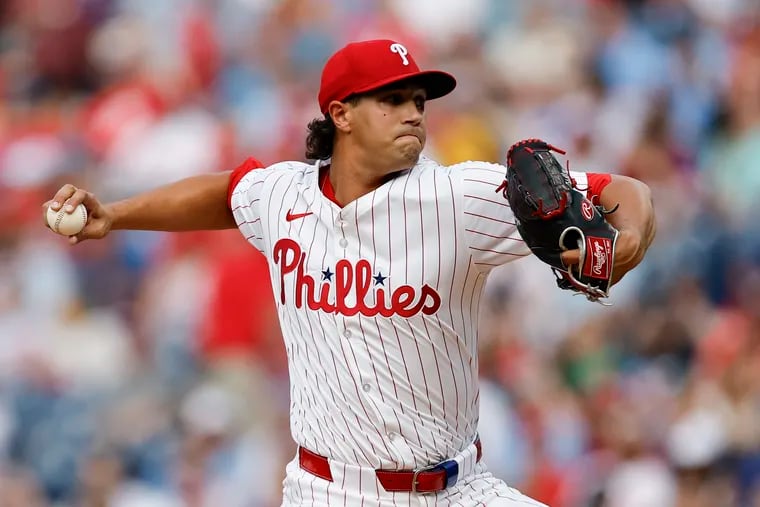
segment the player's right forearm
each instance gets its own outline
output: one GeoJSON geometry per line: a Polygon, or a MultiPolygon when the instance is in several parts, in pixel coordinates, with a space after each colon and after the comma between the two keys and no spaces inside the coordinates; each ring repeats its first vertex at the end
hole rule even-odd
{"type": "Polygon", "coordinates": [[[227,194],[230,177],[230,172],[224,172],[190,177],[123,200],[105,205],[105,209],[112,219],[111,229],[120,229],[166,231],[210,230],[235,228],[236,224],[227,202],[227,194]]]}

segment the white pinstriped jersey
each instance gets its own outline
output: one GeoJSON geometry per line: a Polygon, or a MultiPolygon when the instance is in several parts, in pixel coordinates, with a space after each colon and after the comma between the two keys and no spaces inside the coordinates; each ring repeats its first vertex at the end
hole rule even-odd
{"type": "MultiPolygon", "coordinates": [[[[416,166],[342,208],[326,197],[319,186],[319,163],[284,162],[248,172],[231,187],[230,205],[243,236],[269,259],[270,273],[289,362],[291,389],[291,427],[294,440],[300,445],[337,461],[374,468],[411,469],[448,459],[474,441],[478,424],[477,353],[478,308],[486,277],[494,267],[530,254],[517,231],[511,210],[497,187],[504,181],[505,166],[483,162],[467,162],[447,167],[423,157],[416,166]]],[[[585,173],[572,173],[582,189],[587,182],[585,173]]]]}

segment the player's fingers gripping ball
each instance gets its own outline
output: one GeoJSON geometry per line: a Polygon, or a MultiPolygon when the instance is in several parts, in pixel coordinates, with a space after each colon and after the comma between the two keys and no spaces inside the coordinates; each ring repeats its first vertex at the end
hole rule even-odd
{"type": "Polygon", "coordinates": [[[610,212],[592,203],[577,187],[576,183],[551,152],[566,153],[539,139],[527,139],[514,144],[507,153],[507,173],[505,181],[497,191],[503,191],[516,217],[518,230],[533,253],[550,266],[557,276],[557,283],[560,288],[576,291],[585,295],[589,300],[597,301],[608,296],[613,269],[614,252],[618,231],[605,220],[603,215],[610,212]],[[565,266],[561,257],[563,251],[579,249],[580,259],[577,266],[565,266]]]}
{"type": "Polygon", "coordinates": [[[55,232],[62,235],[69,236],[76,235],[83,229],[87,222],[87,212],[86,207],[82,204],[78,204],[72,213],[67,213],[62,206],[57,212],[48,206],[46,215],[48,226],[55,232]]]}

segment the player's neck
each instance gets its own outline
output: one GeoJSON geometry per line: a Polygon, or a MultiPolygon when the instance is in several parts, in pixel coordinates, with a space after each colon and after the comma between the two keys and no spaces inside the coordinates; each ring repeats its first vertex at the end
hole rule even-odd
{"type": "Polygon", "coordinates": [[[393,176],[377,168],[339,153],[334,153],[328,175],[337,202],[344,206],[349,203],[375,190],[393,176]]]}

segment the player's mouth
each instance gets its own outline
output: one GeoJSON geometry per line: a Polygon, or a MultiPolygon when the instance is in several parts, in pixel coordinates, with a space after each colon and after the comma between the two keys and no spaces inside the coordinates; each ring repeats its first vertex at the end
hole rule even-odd
{"type": "Polygon", "coordinates": [[[397,137],[397,139],[403,139],[401,138],[411,137],[417,139],[421,144],[422,142],[422,135],[416,132],[406,132],[397,137]]]}

